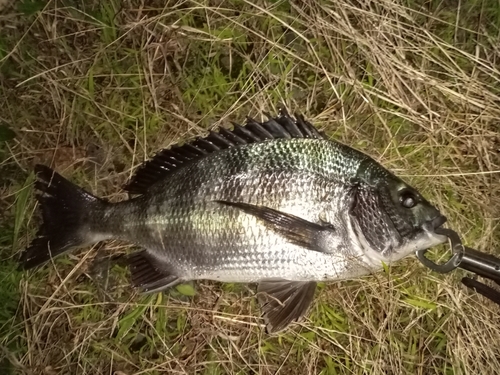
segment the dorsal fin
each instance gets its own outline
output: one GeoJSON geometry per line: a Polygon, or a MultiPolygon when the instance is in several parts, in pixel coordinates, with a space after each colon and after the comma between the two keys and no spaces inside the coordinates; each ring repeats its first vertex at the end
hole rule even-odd
{"type": "Polygon", "coordinates": [[[141,165],[124,189],[132,194],[145,194],[150,186],[165,178],[174,171],[209,154],[225,149],[242,145],[267,141],[274,139],[308,138],[325,139],[324,135],[317,130],[313,125],[305,120],[303,116],[296,114],[294,119],[284,109],[280,109],[279,116],[274,118],[267,114],[268,120],[262,123],[248,117],[244,126],[233,123],[233,130],[222,128],[217,132],[210,132],[208,136],[198,138],[181,146],[177,145],[159,152],[152,158],[141,165]]]}

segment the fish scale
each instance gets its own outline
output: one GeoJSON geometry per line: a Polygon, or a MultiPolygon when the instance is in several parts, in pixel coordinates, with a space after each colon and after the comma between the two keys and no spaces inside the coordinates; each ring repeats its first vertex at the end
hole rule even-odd
{"type": "MultiPolygon", "coordinates": [[[[343,183],[333,183],[324,177],[335,175],[335,180],[344,181],[356,173],[354,162],[349,176],[346,172],[348,164],[334,163],[339,154],[323,149],[328,145],[315,140],[308,140],[307,157],[292,157],[277,166],[276,158],[283,154],[297,156],[298,145],[294,141],[257,144],[241,149],[229,149],[211,164],[212,168],[205,168],[202,162],[163,182],[154,189],[167,192],[159,196],[152,192],[148,203],[136,202],[145,209],[145,218],[130,218],[137,223],[151,223],[147,225],[138,225],[136,230],[129,227],[122,239],[136,243],[160,254],[159,258],[188,279],[212,279],[228,281],[254,281],[268,277],[300,278],[308,280],[334,278],[343,273],[343,265],[338,262],[338,256],[314,254],[299,248],[293,250],[285,238],[269,231],[258,219],[234,208],[221,206],[213,201],[227,200],[267,206],[318,223],[320,212],[330,209],[329,221],[336,223],[344,221],[342,204],[346,189],[342,189],[343,183]],[[176,205],[169,204],[172,197],[168,194],[181,181],[186,181],[188,175],[195,176],[183,186],[184,197],[175,194],[176,205]],[[243,162],[253,155],[260,155],[256,166],[243,162]],[[157,225],[152,225],[151,217],[166,218],[157,225]],[[250,265],[245,262],[259,253],[258,261],[250,265]],[[274,194],[264,194],[266,184],[274,194]],[[274,262],[267,270],[262,265],[274,262]],[[153,244],[151,240],[158,233],[158,238],[153,244]],[[198,273],[189,272],[196,266],[198,273]],[[308,264],[316,264],[316,271],[308,264]],[[192,189],[190,185],[198,186],[198,190],[192,189]],[[306,264],[307,270],[299,270],[306,264]],[[270,171],[263,174],[262,169],[270,171]],[[241,265],[239,270],[234,264],[241,265]],[[148,240],[140,242],[142,237],[148,240]]],[[[128,210],[126,206],[119,206],[110,217],[110,222],[121,223],[114,218],[126,216],[119,209],[128,210]]]]}
{"type": "Polygon", "coordinates": [[[304,315],[313,298],[316,282],[357,277],[381,269],[383,264],[398,260],[411,253],[446,241],[446,237],[436,233],[435,229],[443,223],[443,216],[414,189],[366,155],[345,145],[328,140],[300,115],[293,118],[283,111],[280,116],[261,123],[249,118],[245,127],[236,124],[233,130],[222,129],[183,145],[164,150],[142,165],[125,188],[137,197],[112,205],[80,189],[47,167],[37,165],[37,189],[43,193],[38,196],[44,222],[35,239],[22,255],[21,260],[25,268],[32,268],[70,249],[109,239],[121,239],[139,246],[144,250],[128,255],[124,262],[130,269],[132,283],[148,292],[158,292],[184,281],[206,279],[228,282],[257,282],[259,300],[268,332],[280,331],[304,315]]]}

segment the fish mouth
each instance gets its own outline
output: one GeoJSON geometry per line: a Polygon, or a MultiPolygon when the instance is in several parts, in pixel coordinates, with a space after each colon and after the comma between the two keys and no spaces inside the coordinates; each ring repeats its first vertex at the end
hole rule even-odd
{"type": "Polygon", "coordinates": [[[408,254],[412,252],[417,252],[428,249],[441,244],[447,242],[448,238],[446,234],[442,234],[441,231],[444,230],[443,225],[448,219],[444,216],[440,214],[439,215],[430,220],[423,223],[420,228],[416,236],[413,240],[408,242],[404,249],[400,254],[404,252],[408,254]]]}
{"type": "Polygon", "coordinates": [[[422,229],[430,235],[433,236],[439,236],[440,234],[435,232],[437,230],[443,226],[443,225],[447,220],[446,216],[440,215],[426,222],[422,225],[422,229]]]}
{"type": "Polygon", "coordinates": [[[435,231],[437,229],[444,225],[447,220],[447,219],[445,216],[441,215],[437,217],[430,221],[431,230],[435,231]]]}

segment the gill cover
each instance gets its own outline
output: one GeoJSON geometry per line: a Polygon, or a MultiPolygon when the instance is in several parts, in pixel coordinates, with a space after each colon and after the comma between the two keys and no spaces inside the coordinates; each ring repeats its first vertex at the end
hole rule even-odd
{"type": "Polygon", "coordinates": [[[362,235],[366,240],[371,248],[379,252],[386,252],[392,249],[394,242],[400,242],[401,238],[390,217],[382,208],[383,207],[380,195],[376,189],[372,187],[361,184],[357,187],[351,209],[351,216],[357,225],[354,225],[354,229],[359,230],[358,236],[362,235]]]}
{"type": "Polygon", "coordinates": [[[413,188],[387,170],[380,167],[373,159],[369,158],[360,165],[357,174],[357,192],[353,203],[352,214],[357,223],[359,228],[371,247],[376,250],[388,255],[430,228],[434,230],[434,225],[430,225],[443,215],[426,200],[413,188]]]}

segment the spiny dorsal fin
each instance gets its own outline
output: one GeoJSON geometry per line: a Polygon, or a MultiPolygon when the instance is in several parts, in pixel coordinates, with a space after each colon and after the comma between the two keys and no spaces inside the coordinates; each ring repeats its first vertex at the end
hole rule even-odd
{"type": "Polygon", "coordinates": [[[141,165],[124,189],[133,194],[145,194],[150,186],[165,178],[174,171],[209,154],[225,149],[242,145],[262,142],[274,139],[308,138],[325,139],[324,135],[316,130],[313,125],[305,120],[303,116],[296,114],[294,119],[284,109],[280,109],[280,113],[278,117],[273,118],[266,113],[268,120],[262,123],[248,117],[244,126],[233,123],[233,130],[222,128],[217,132],[211,132],[204,138],[200,137],[181,146],[177,145],[159,152],[151,159],[141,165]]]}

